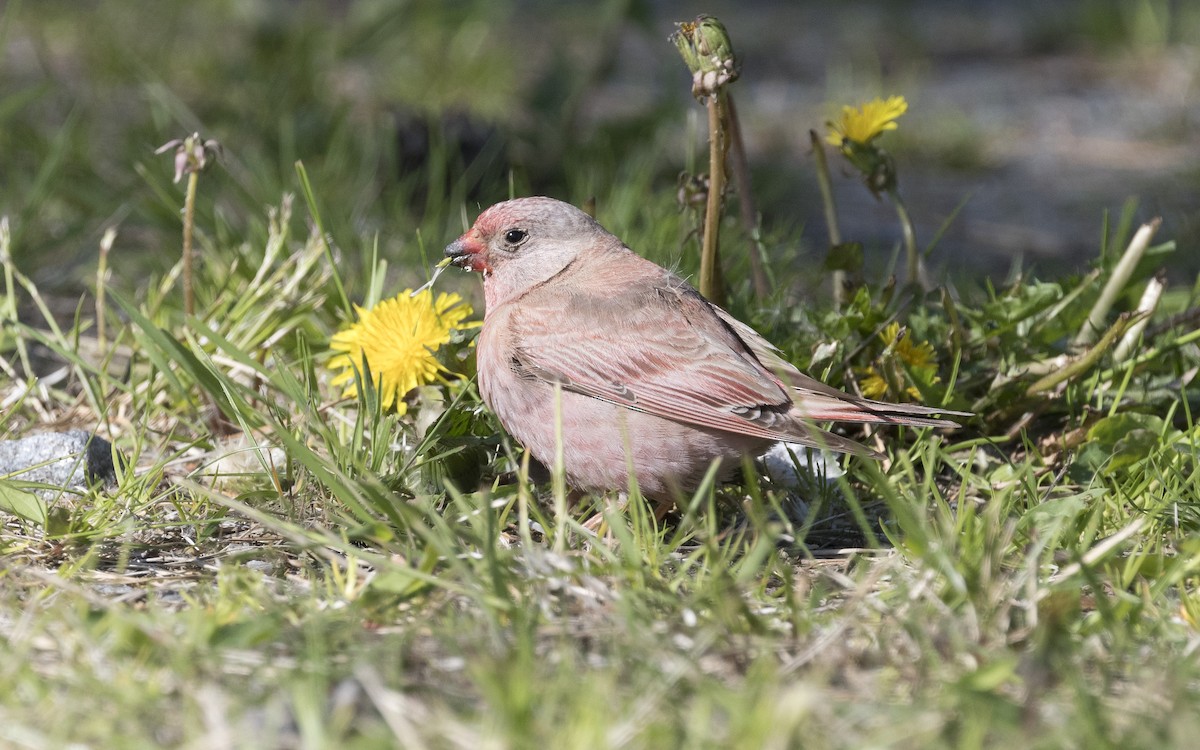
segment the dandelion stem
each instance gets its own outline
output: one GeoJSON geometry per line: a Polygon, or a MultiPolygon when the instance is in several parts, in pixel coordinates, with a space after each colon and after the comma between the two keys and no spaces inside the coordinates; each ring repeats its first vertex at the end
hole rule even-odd
{"type": "Polygon", "coordinates": [[[894,186],[887,191],[895,209],[901,225],[906,257],[906,282],[911,285],[921,283],[921,260],[917,247],[914,227],[903,200],[894,186]]]}
{"type": "Polygon", "coordinates": [[[193,267],[193,237],[195,206],[195,200],[199,175],[198,171],[191,171],[188,176],[188,180],[185,198],[183,230],[182,270],[184,294],[184,308],[185,316],[192,316],[194,312],[193,267]]]}
{"type": "Polygon", "coordinates": [[[749,256],[753,286],[758,299],[763,300],[770,296],[771,290],[769,280],[765,271],[760,253],[757,229],[758,223],[758,214],[752,193],[748,163],[737,110],[732,94],[723,94],[725,98],[726,129],[729,135],[730,143],[729,157],[730,169],[738,196],[740,219],[744,229],[754,240],[750,248],[749,256]]]}
{"type": "MultiPolygon", "coordinates": [[[[827,158],[822,140],[815,130],[810,130],[809,134],[816,163],[817,178],[826,220],[829,243],[831,249],[842,243],[836,205],[833,195],[827,158]]],[[[834,270],[831,278],[834,309],[840,309],[844,301],[845,272],[841,270],[834,270]]]]}
{"type": "Polygon", "coordinates": [[[723,294],[720,285],[719,252],[719,229],[724,179],[725,135],[723,131],[722,94],[718,92],[707,97],[709,136],[709,175],[710,181],[707,199],[700,269],[700,293],[714,304],[723,304],[723,294]]]}
{"type": "Polygon", "coordinates": [[[107,348],[106,331],[106,287],[109,275],[108,266],[108,257],[116,236],[116,229],[109,226],[102,237],[99,248],[99,258],[96,288],[96,317],[98,352],[102,359],[106,353],[107,348]]]}

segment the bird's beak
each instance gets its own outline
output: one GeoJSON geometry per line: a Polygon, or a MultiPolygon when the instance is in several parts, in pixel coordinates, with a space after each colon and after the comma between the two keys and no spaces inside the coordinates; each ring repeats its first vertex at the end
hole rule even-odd
{"type": "Polygon", "coordinates": [[[484,265],[480,256],[485,246],[474,237],[472,232],[468,232],[446,247],[444,251],[445,256],[450,259],[452,264],[461,268],[474,271],[482,271],[484,265]]]}

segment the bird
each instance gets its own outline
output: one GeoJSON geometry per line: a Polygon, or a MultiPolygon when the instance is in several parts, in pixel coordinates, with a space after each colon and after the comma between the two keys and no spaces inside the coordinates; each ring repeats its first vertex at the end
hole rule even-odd
{"type": "Polygon", "coordinates": [[[742,465],[742,458],[758,456],[779,441],[879,458],[871,448],[816,426],[827,421],[938,427],[960,426],[942,415],[971,415],[922,405],[885,403],[842,392],[802,373],[754,329],[704,298],[686,279],[639,255],[579,207],[548,197],[522,197],[498,203],[480,213],[472,227],[444,249],[446,257],[454,266],[482,274],[485,307],[483,324],[476,343],[479,393],[506,432],[545,467],[560,467],[569,486],[584,493],[627,492],[634,482],[642,495],[663,505],[678,502],[696,489],[715,462],[720,461],[719,477],[726,478],[742,465]]]}

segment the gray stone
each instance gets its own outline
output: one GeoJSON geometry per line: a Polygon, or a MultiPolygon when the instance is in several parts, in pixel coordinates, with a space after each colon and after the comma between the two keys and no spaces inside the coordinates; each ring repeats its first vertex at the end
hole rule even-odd
{"type": "Polygon", "coordinates": [[[79,489],[95,483],[111,486],[116,484],[116,467],[113,461],[111,444],[105,439],[82,430],[41,433],[14,440],[0,441],[0,478],[37,483],[65,489],[79,489]]]}

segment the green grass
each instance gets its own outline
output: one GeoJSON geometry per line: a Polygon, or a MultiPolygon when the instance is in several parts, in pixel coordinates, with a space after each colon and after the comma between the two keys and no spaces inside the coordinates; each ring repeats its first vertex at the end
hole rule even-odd
{"type": "MultiPolygon", "coordinates": [[[[751,471],[745,485],[703,489],[662,526],[640,501],[622,513],[593,498],[610,532],[597,539],[544,488],[502,478],[520,458],[478,400],[468,339],[445,351],[447,365],[466,376],[429,391],[402,418],[379,409],[377,393],[344,400],[330,386],[328,337],[346,321],[345,302],[387,296],[420,279],[478,205],[546,183],[576,203],[594,196],[600,221],[657,261],[695,273],[694,217],[675,209],[674,177],[691,145],[679,142],[681,113],[668,109],[593,136],[552,179],[531,170],[478,184],[450,148],[436,148],[418,172],[395,176],[387,103],[474,85],[484,114],[502,114],[515,85],[500,62],[471,58],[464,81],[396,75],[388,96],[313,99],[325,75],[348,73],[403,50],[413,70],[434,70],[440,44],[463,44],[447,28],[503,40],[507,31],[485,3],[461,12],[417,2],[407,25],[356,5],[345,26],[324,34],[314,8],[230,23],[232,8],[204,13],[201,4],[166,4],[156,23],[170,32],[167,55],[131,29],[123,4],[101,4],[96,35],[84,35],[66,6],[6,6],[0,33],[9,41],[33,36],[48,54],[74,43],[92,70],[60,73],[78,97],[33,84],[0,90],[8,233],[0,237],[0,440],[73,424],[95,427],[127,457],[119,486],[42,500],[44,523],[5,514],[0,539],[0,745],[15,747],[1012,747],[1187,747],[1200,728],[1200,502],[1196,311],[1200,286],[1169,287],[1132,354],[1118,361],[1113,341],[1070,349],[1135,230],[1130,210],[1106,222],[1091,267],[1077,276],[1043,280],[1026,271],[1005,282],[918,294],[873,275],[841,312],[793,292],[823,285],[813,232],[767,222],[762,234],[778,293],[754,300],[735,222],[724,236],[731,307],[811,373],[846,388],[875,366],[897,394],[911,386],[927,401],[978,413],[960,432],[881,432],[886,462],[849,461],[847,477],[797,496],[751,471]],[[178,282],[179,212],[184,194],[153,147],[193,129],[222,140],[228,156],[198,178],[196,315],[185,319],[178,282]],[[930,364],[906,362],[878,334],[894,319],[938,352],[930,364]],[[121,224],[102,282],[92,249],[112,223],[121,224]],[[235,51],[215,58],[204,45],[222,34],[235,51]],[[101,296],[108,312],[102,337],[95,318],[101,296]],[[275,107],[253,107],[278,87],[275,107]]],[[[1103,326],[1116,327],[1175,247],[1155,244],[1120,287],[1103,326]]],[[[479,297],[475,278],[447,274],[437,285],[479,297]]]]}

